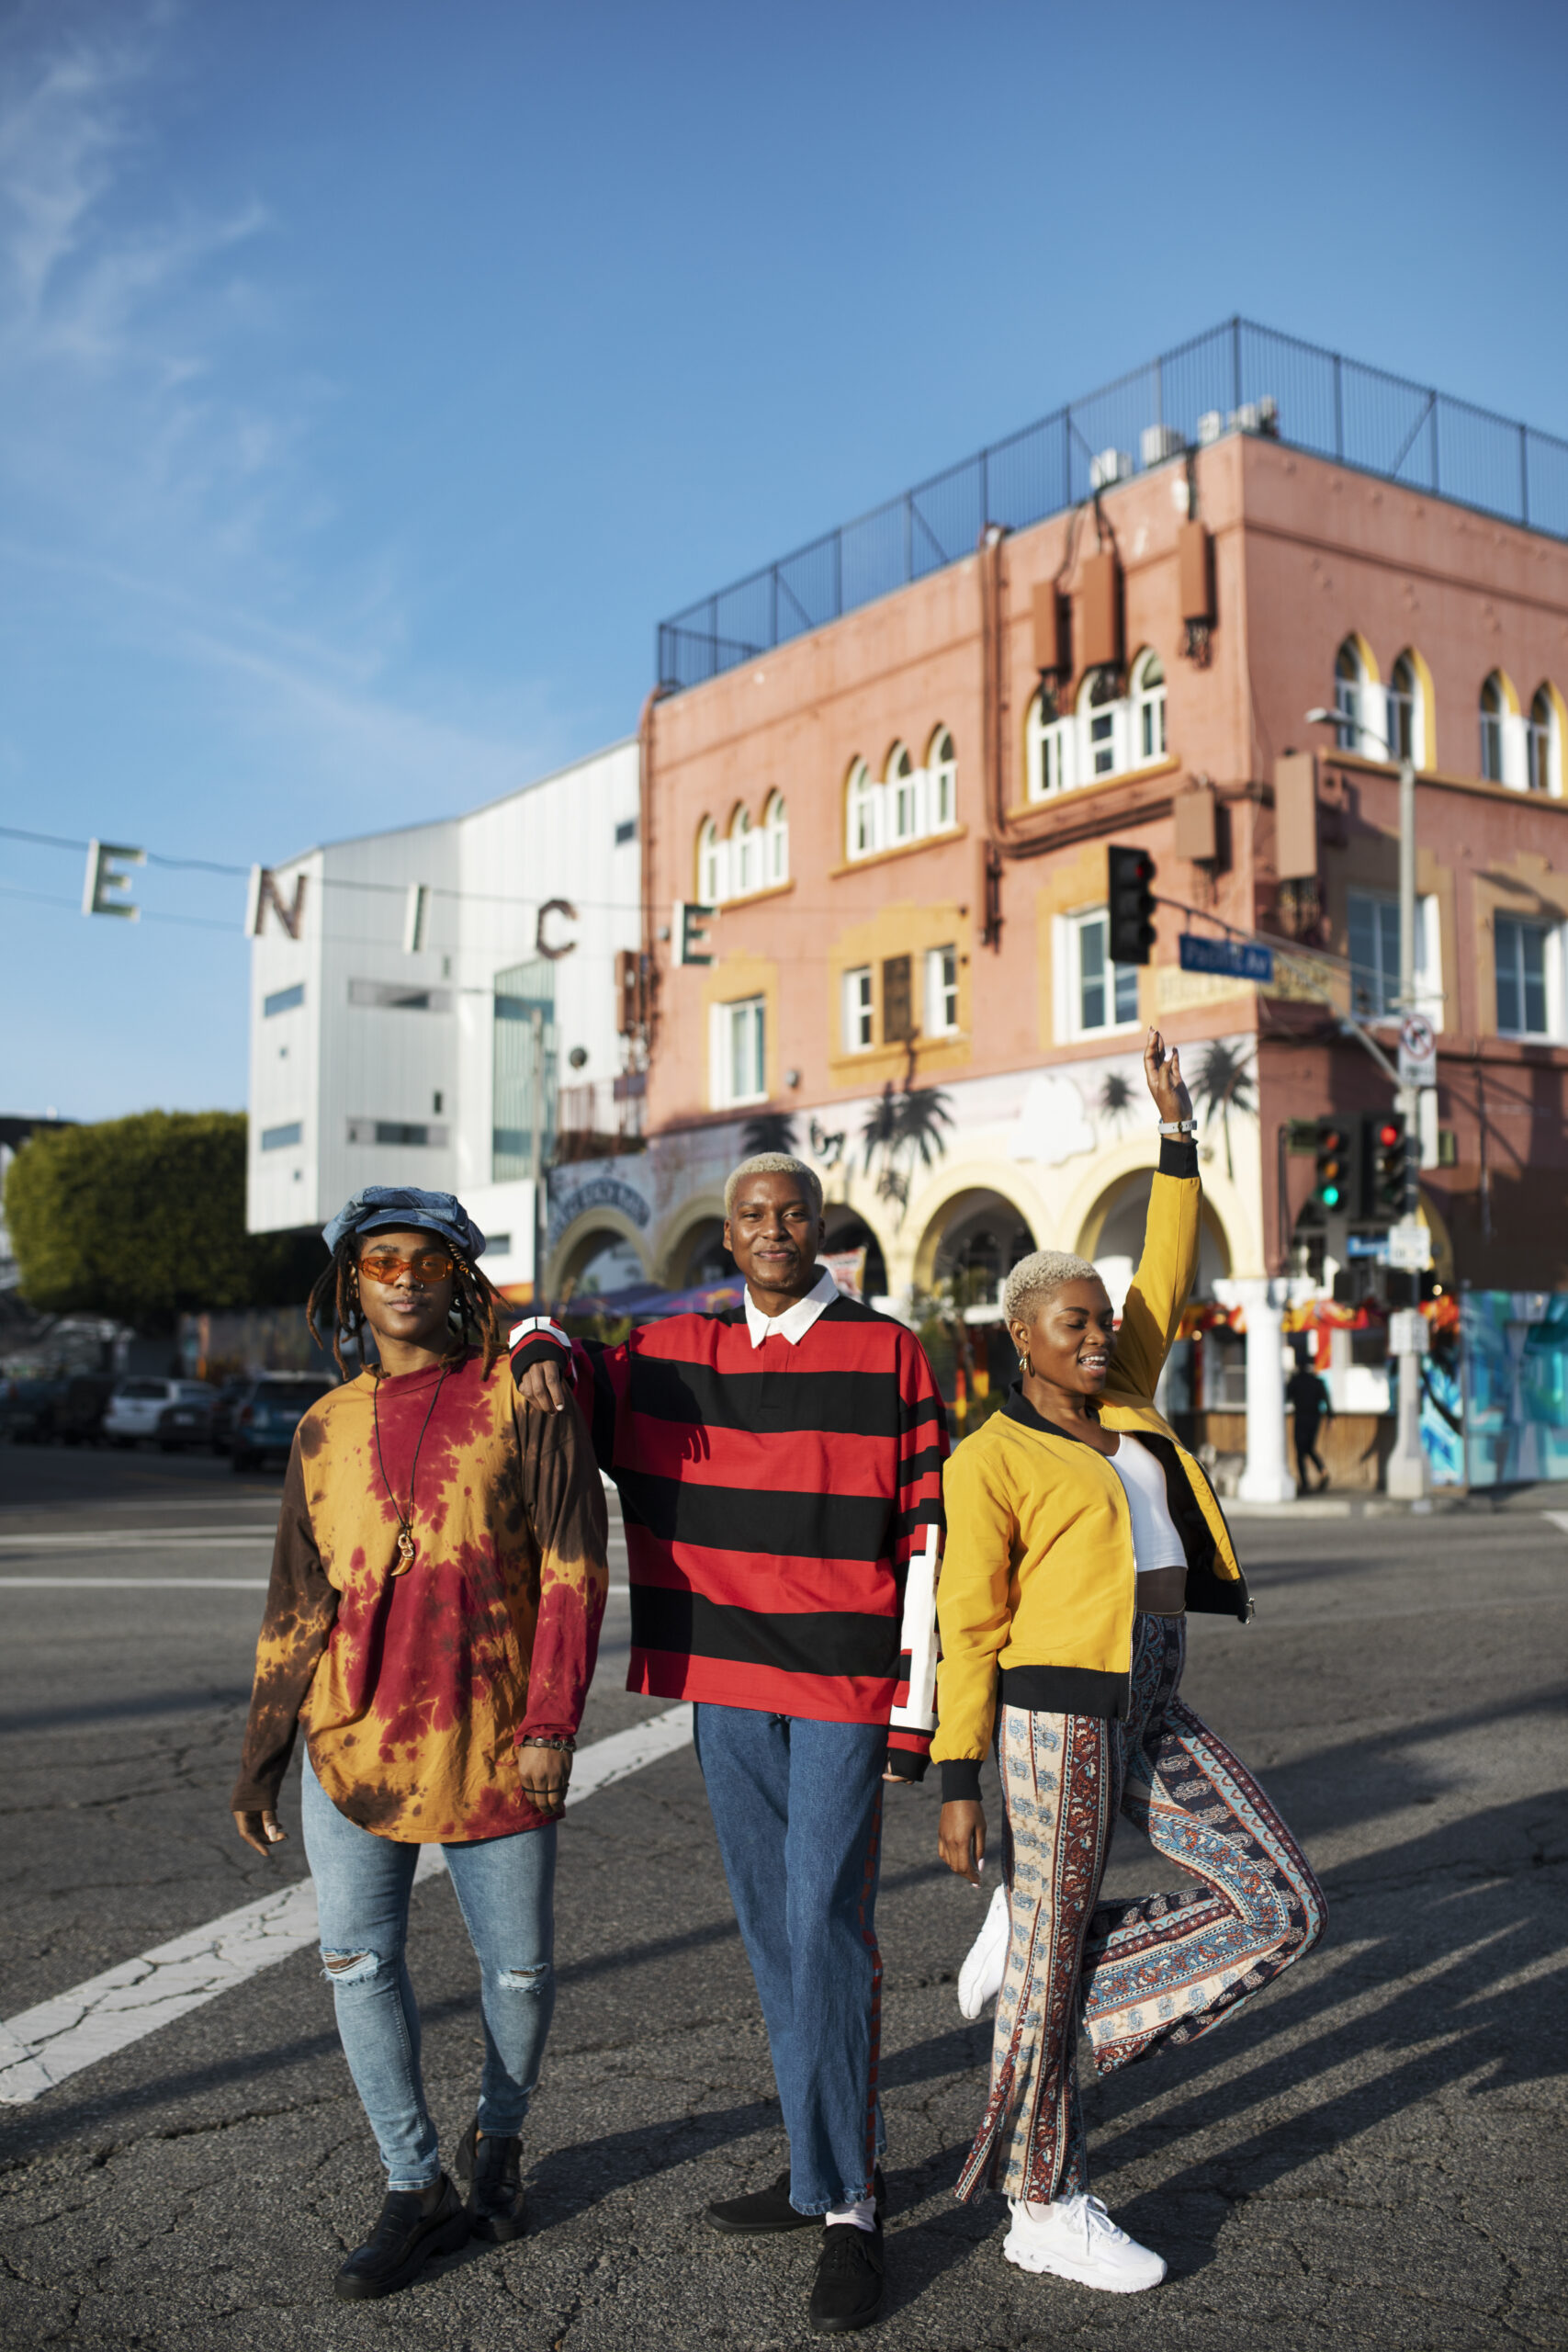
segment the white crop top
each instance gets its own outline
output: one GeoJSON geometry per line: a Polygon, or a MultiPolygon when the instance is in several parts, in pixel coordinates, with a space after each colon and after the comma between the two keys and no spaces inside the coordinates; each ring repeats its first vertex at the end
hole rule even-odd
{"type": "Polygon", "coordinates": [[[1125,1490],[1131,1514],[1135,1571],[1140,1575],[1169,1566],[1186,1566],[1185,1548],[1170,1517],[1165,1475],[1157,1459],[1136,1438],[1124,1431],[1120,1436],[1117,1454],[1109,1458],[1125,1490]]]}

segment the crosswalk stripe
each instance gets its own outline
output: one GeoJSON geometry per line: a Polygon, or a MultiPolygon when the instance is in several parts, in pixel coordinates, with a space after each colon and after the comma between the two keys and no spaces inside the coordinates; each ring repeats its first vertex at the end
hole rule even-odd
{"type": "MultiPolygon", "coordinates": [[[[28,2104],[81,2070],[129,2046],[318,1939],[314,1883],[307,1877],[108,1970],[0,2024],[0,2104],[28,2104]]],[[[686,1702],[589,1745],[575,1756],[567,1803],[569,1807],[691,1743],[693,1709],[686,1702]]],[[[415,1871],[416,1884],[446,1869],[441,1847],[423,1846],[415,1871]]]]}

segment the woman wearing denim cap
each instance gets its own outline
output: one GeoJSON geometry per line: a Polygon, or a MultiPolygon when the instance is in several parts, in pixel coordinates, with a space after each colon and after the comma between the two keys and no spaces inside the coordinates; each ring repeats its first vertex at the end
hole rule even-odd
{"type": "Polygon", "coordinates": [[[524,2228],[520,2136],[553,2011],[553,1883],[556,1839],[582,1704],[592,1673],[607,1584],[604,1498],[587,1433],[576,1410],[552,1417],[520,1412],[502,1345],[498,1295],[476,1267],[486,1240],[454,1196],[377,1186],[357,1193],[323,1230],[332,1257],[310,1294],[308,1320],[319,1343],[328,1331],[345,1381],[305,1414],[290,1453],[241,1770],[231,1802],[242,1838],[261,1855],[284,1838],[276,1809],[299,1724],[305,1725],[302,1823],[342,2042],[389,2177],[378,2223],[336,2274],[334,2290],[346,2300],[385,2296],[410,2283],[426,2260],[477,2235],[509,2240],[524,2228]],[[421,1849],[439,1842],[481,1971],[485,2059],[479,2108],[457,2160],[470,2187],[466,2207],[443,2170],[421,2080],[418,2013],[404,1956],[410,1894],[421,1849]],[[355,1377],[343,1361],[345,1338],[362,1358],[355,1377]]]}

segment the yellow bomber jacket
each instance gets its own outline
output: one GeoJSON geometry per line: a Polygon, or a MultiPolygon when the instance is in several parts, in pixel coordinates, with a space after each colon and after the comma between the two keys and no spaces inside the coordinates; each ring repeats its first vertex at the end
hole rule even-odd
{"type": "MultiPolygon", "coordinates": [[[[1005,1407],[955,1449],[943,1472],[946,1544],[939,1588],[938,1728],[931,1753],[942,1768],[943,1801],[977,1795],[980,1762],[990,1744],[998,1702],[1125,1719],[1129,1702],[1135,1574],[1130,1514],[1122,1484],[1110,1459],[1039,1416],[1016,1385],[1005,1407]]],[[[1153,1186],[1142,1258],[1128,1293],[1100,1416],[1103,1427],[1134,1433],[1163,1464],[1170,1512],[1186,1551],[1188,1608],[1249,1617],[1250,1601],[1223,1512],[1203,1471],[1154,1408],[1153,1395],[1197,1271],[1201,1190],[1194,1147],[1166,1139],[1153,1186]]]]}

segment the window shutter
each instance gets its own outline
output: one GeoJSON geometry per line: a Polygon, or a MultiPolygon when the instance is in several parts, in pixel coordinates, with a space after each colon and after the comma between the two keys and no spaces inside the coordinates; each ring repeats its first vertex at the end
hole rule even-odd
{"type": "Polygon", "coordinates": [[[883,989],[883,1043],[907,1043],[915,1034],[914,1024],[910,956],[906,955],[885,959],[882,967],[883,989]]]}

